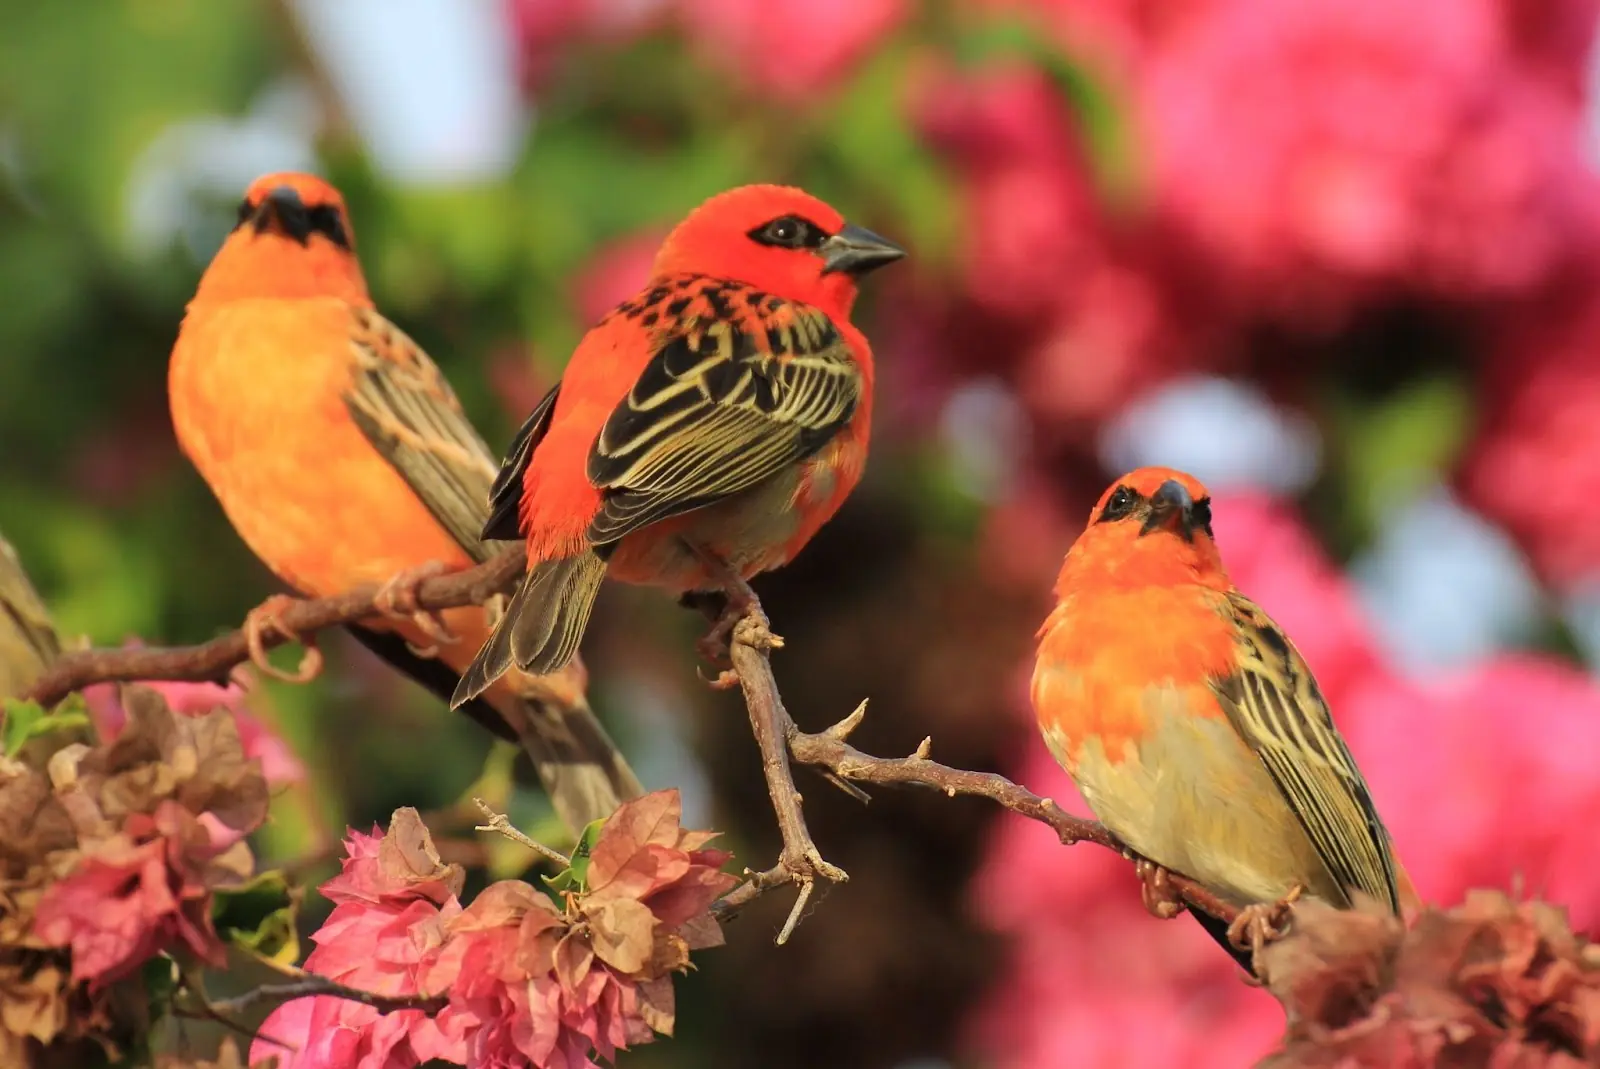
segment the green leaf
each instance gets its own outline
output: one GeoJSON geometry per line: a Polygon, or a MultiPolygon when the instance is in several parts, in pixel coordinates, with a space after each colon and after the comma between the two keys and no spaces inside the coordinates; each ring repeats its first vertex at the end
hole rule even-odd
{"type": "Polygon", "coordinates": [[[293,964],[300,955],[296,926],[297,895],[281,871],[270,869],[241,886],[216,892],[212,909],[213,922],[220,937],[256,954],[281,964],[293,964]]]}
{"type": "Polygon", "coordinates": [[[149,1013],[152,1023],[161,1020],[169,1009],[179,981],[179,971],[174,960],[162,953],[145,961],[141,968],[141,975],[148,998],[149,1013]]]}
{"type": "Polygon", "coordinates": [[[545,877],[544,882],[557,893],[569,891],[579,894],[587,889],[586,882],[591,853],[605,823],[605,819],[597,819],[586,826],[570,856],[571,866],[553,877],[545,877]]]}
{"type": "Polygon", "coordinates": [[[80,703],[65,702],[55,710],[48,712],[35,702],[6,699],[0,705],[4,718],[0,730],[0,743],[6,756],[15,756],[22,747],[32,740],[59,731],[87,728],[91,723],[80,703]]]}

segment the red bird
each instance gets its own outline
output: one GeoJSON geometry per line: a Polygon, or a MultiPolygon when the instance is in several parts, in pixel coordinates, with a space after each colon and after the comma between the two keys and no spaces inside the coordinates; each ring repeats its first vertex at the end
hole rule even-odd
{"type": "Polygon", "coordinates": [[[716,195],[688,216],[665,240],[645,289],[607,315],[582,339],[557,387],[546,396],[520,430],[496,481],[485,539],[526,538],[530,570],[494,633],[463,676],[452,701],[467,702],[510,668],[542,674],[560,669],[579,647],[602,577],[687,592],[727,591],[736,609],[755,607],[742,580],[787,563],[836,512],[861,477],[868,451],[873,375],[869,342],[848,320],[860,276],[904,256],[902,248],[845,221],[835,209],[796,188],[755,184],[716,195]]]}

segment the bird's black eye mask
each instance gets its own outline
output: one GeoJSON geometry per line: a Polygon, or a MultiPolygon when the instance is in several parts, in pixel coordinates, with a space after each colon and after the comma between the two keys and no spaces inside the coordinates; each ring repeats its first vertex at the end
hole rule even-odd
{"type": "MultiPolygon", "coordinates": [[[[1142,520],[1140,535],[1148,534],[1161,527],[1166,513],[1132,487],[1122,484],[1117,486],[1095,520],[1096,523],[1115,522],[1134,517],[1142,520]]],[[[1193,531],[1201,531],[1213,538],[1210,497],[1204,497],[1192,503],[1188,510],[1187,520],[1179,525],[1178,532],[1187,541],[1193,541],[1193,531]]]]}
{"type": "Polygon", "coordinates": [[[770,221],[747,232],[747,236],[757,243],[775,247],[795,249],[817,249],[830,235],[814,222],[797,215],[785,215],[770,221]]]}
{"type": "Polygon", "coordinates": [[[303,245],[307,245],[312,234],[321,234],[338,247],[349,250],[351,245],[340,210],[330,205],[305,206],[298,196],[286,196],[274,193],[254,203],[248,199],[241,201],[237,210],[235,231],[249,222],[258,234],[265,231],[275,222],[282,233],[303,245]]]}

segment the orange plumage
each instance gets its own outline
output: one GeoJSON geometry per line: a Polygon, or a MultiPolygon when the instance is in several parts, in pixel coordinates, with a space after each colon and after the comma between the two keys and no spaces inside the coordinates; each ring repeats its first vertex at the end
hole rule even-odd
{"type": "MultiPolygon", "coordinates": [[[[246,193],[235,227],[203,276],[183,322],[169,367],[169,396],[178,442],[210,485],[242,539],[282,580],[304,595],[323,596],[432,565],[452,570],[469,567],[489,554],[477,535],[487,514],[495,460],[462,413],[450,387],[424,353],[374,309],[354,249],[346,208],[337,191],[312,175],[274,173],[257,180],[246,193]]],[[[640,791],[639,784],[586,705],[581,664],[559,678],[510,677],[467,710],[501,735],[523,737],[562,817],[578,828],[640,791]]],[[[437,643],[417,621],[384,617],[365,621],[352,633],[396,666],[445,697],[490,631],[482,608],[468,607],[440,614],[457,641],[437,643]],[[436,658],[420,657],[413,647],[438,646],[436,658]]]]}
{"type": "Polygon", "coordinates": [[[1296,887],[1341,907],[1359,890],[1397,911],[1415,900],[1362,778],[1304,661],[1267,614],[1232,586],[1211,533],[1209,493],[1194,477],[1171,469],[1145,467],[1122,478],[1097,502],[1086,529],[1068,553],[1056,586],[1057,604],[1042,628],[1031,694],[1044,740],[1102,822],[1145,859],[1196,880],[1236,906],[1273,903],[1296,887]]]}
{"type": "Polygon", "coordinates": [[[903,256],[901,249],[843,219],[831,207],[795,188],[748,185],[713,197],[684,220],[665,241],[645,289],[610,313],[583,338],[558,385],[528,419],[502,468],[486,537],[524,537],[528,546],[529,576],[455,696],[464,701],[511,667],[543,673],[560,668],[576,650],[602,577],[683,592],[720,589],[722,570],[743,579],[784,564],[831,518],[860,479],[868,450],[874,368],[868,341],[848,320],[860,275],[903,256]]]}

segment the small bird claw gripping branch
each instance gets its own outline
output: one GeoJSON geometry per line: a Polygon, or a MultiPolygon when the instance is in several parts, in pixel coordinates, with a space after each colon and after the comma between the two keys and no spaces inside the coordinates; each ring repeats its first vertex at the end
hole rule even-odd
{"type": "MultiPolygon", "coordinates": [[[[232,668],[251,659],[251,642],[244,630],[236,630],[205,643],[187,647],[99,648],[64,654],[34,685],[26,697],[49,707],[73,692],[93,683],[144,681],[224,681],[232,668]]],[[[257,637],[262,648],[271,648],[289,641],[288,634],[305,635],[382,613],[383,584],[368,584],[334,597],[314,599],[285,599],[275,616],[278,627],[262,630],[257,637]]],[[[526,567],[525,551],[515,546],[477,567],[419,582],[415,589],[415,603],[420,611],[434,611],[482,603],[509,588],[526,567]]]]}

